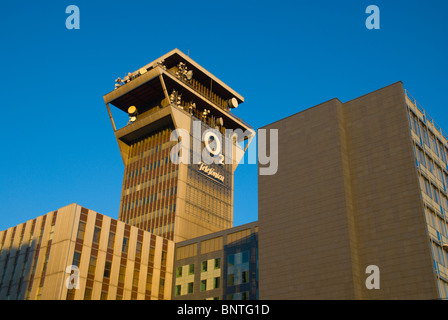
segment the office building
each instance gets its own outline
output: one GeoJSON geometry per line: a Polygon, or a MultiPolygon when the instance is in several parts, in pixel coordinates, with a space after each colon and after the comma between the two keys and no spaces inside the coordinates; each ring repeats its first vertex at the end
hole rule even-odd
{"type": "Polygon", "coordinates": [[[0,232],[0,300],[147,300],[170,299],[174,251],[173,242],[75,204],[72,204],[0,232]]]}
{"type": "Polygon", "coordinates": [[[175,244],[175,252],[172,287],[172,300],[258,300],[258,222],[253,222],[222,231],[181,242],[175,244]]]}
{"type": "Polygon", "coordinates": [[[233,227],[233,174],[244,151],[239,143],[253,136],[254,130],[230,111],[244,101],[243,97],[179,50],[176,49],[121,79],[117,79],[116,89],[105,95],[104,98],[125,167],[119,215],[119,220],[177,242],[214,232],[233,227]],[[124,127],[117,129],[110,105],[129,115],[129,122],[124,127]],[[231,131],[239,130],[247,135],[237,135],[235,140],[227,133],[231,131]],[[203,161],[204,155],[209,155],[215,162],[211,163],[203,161]],[[215,140],[218,135],[221,140],[219,149],[215,140]],[[185,132],[188,136],[176,135],[180,131],[185,132]],[[173,156],[183,160],[176,164],[173,156]],[[176,146],[181,142],[181,147],[176,151],[176,146]],[[207,130],[214,133],[206,136],[207,130]]]}
{"type": "MultiPolygon", "coordinates": [[[[180,51],[176,49],[124,78],[116,80],[115,90],[105,95],[104,98],[125,167],[119,215],[117,220],[73,204],[0,232],[0,299],[37,300],[128,300],[171,299],[171,288],[178,290],[179,285],[173,285],[173,265],[175,242],[191,239],[199,248],[197,259],[214,256],[196,268],[202,275],[194,285],[194,294],[186,297],[247,299],[257,297],[256,264],[256,232],[253,225],[233,229],[233,174],[245,150],[240,144],[256,134],[249,125],[231,113],[245,99],[180,51]],[[110,105],[129,114],[129,121],[124,127],[117,129],[110,105]],[[211,273],[204,272],[208,262],[214,264],[209,266],[211,273]],[[197,237],[213,233],[210,239],[197,237]],[[221,273],[227,277],[220,281],[221,273]]],[[[181,244],[179,257],[194,259],[184,254],[185,250],[181,244]]]]}
{"type": "Polygon", "coordinates": [[[409,121],[414,152],[424,211],[428,237],[428,241],[430,245],[431,249],[435,279],[439,297],[443,299],[448,299],[448,258],[447,254],[448,246],[448,227],[447,223],[448,205],[448,199],[447,194],[448,188],[448,136],[441,128],[425,111],[410,94],[406,90],[406,104],[408,108],[409,121]]]}
{"type": "Polygon", "coordinates": [[[115,90],[105,95],[104,99],[124,165],[124,174],[118,220],[73,204],[0,232],[0,299],[19,300],[172,300],[340,299],[448,299],[448,136],[398,82],[347,102],[335,98],[259,129],[278,130],[278,171],[272,175],[260,175],[258,179],[259,221],[233,227],[233,177],[238,164],[254,134],[251,127],[230,111],[245,99],[180,51],[176,49],[122,79],[117,79],[115,90]],[[130,118],[122,128],[116,127],[112,110],[130,118]]]}
{"type": "Polygon", "coordinates": [[[447,136],[409,96],[400,81],[381,89],[344,103],[336,98],[268,125],[261,129],[278,129],[278,172],[271,176],[259,176],[259,299],[447,299],[447,232],[447,136]],[[375,287],[371,286],[373,280],[377,282],[375,287]],[[373,274],[372,267],[378,271],[373,274]]]}

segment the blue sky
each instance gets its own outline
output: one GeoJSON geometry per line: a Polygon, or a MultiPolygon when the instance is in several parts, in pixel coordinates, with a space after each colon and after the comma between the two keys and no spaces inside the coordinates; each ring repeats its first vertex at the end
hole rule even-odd
{"type": "MultiPolygon", "coordinates": [[[[113,90],[115,78],[136,70],[177,47],[246,98],[234,113],[251,124],[255,129],[335,97],[347,101],[400,80],[439,125],[448,132],[446,95],[448,70],[447,19],[448,2],[400,0],[282,1],[243,0],[215,1],[117,1],[79,0],[43,2],[0,0],[0,69],[2,73],[1,95],[0,220],[0,231],[74,202],[117,219],[124,168],[103,100],[103,95],[113,90]],[[366,7],[372,4],[380,8],[380,30],[369,30],[365,27],[366,7]],[[65,8],[76,4],[80,10],[80,30],[67,30],[65,8]]],[[[257,220],[257,165],[244,164],[237,169],[235,181],[234,224],[238,225],[257,220]]]]}

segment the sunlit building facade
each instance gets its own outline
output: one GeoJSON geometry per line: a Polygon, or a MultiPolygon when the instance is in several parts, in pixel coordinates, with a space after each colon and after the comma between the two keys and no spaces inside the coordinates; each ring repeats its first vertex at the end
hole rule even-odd
{"type": "Polygon", "coordinates": [[[263,127],[263,129],[277,129],[279,161],[277,174],[270,176],[259,176],[259,251],[260,299],[447,299],[447,250],[447,136],[406,91],[400,81],[347,102],[333,99],[263,127]],[[372,265],[377,271],[377,288],[368,285],[372,265]]]}
{"type": "Polygon", "coordinates": [[[172,265],[174,254],[174,246],[173,242],[75,204],[72,204],[0,232],[0,300],[162,300],[171,298],[172,265]]]}
{"type": "Polygon", "coordinates": [[[448,215],[448,197],[447,193],[448,189],[448,136],[441,128],[425,111],[407,91],[406,94],[406,103],[408,110],[410,128],[416,166],[419,179],[429,243],[431,248],[432,258],[434,265],[434,275],[436,279],[439,295],[442,299],[448,299],[448,215]]]}
{"type": "Polygon", "coordinates": [[[258,300],[258,222],[253,222],[222,231],[181,242],[177,243],[175,252],[172,287],[172,300],[258,300]]]}
{"type": "MultiPolygon", "coordinates": [[[[244,151],[238,143],[253,137],[254,133],[251,127],[230,112],[245,99],[194,61],[190,57],[176,49],[122,79],[117,79],[116,89],[104,96],[108,111],[125,167],[119,215],[120,220],[176,242],[233,227],[233,174],[244,151]],[[219,155],[213,153],[213,163],[204,163],[205,149],[213,139],[206,138],[206,131],[212,132],[221,139],[219,155]],[[130,118],[127,125],[117,130],[110,105],[123,112],[128,113],[130,118]],[[236,135],[235,141],[228,133],[239,129],[243,134],[236,135]],[[176,162],[175,157],[183,159],[176,162]],[[180,136],[179,131],[186,134],[180,136]],[[182,143],[179,149],[174,149],[182,143]]],[[[207,149],[218,153],[218,148],[215,143],[215,149],[207,149]]]]}

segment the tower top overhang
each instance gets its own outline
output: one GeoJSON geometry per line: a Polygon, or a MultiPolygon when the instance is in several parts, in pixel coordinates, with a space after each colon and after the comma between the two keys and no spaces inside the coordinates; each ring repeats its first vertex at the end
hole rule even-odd
{"type": "Polygon", "coordinates": [[[181,91],[183,101],[194,101],[201,110],[206,109],[210,110],[211,114],[216,117],[222,117],[229,128],[253,129],[253,128],[231,112],[226,103],[231,100],[236,101],[238,105],[244,102],[244,98],[188,56],[178,49],[175,49],[155,60],[143,67],[129,74],[125,77],[125,81],[120,80],[121,84],[103,97],[106,104],[110,104],[124,112],[127,112],[130,106],[135,106],[138,110],[140,114],[147,111],[157,103],[163,100],[169,101],[169,94],[173,91],[181,91]],[[195,83],[200,85],[203,90],[200,90],[188,81],[176,75],[179,64],[183,64],[187,70],[192,71],[195,83]]]}

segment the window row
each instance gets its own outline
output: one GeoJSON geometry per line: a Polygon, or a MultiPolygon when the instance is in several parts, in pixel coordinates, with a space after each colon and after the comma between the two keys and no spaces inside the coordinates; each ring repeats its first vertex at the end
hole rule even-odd
{"type": "Polygon", "coordinates": [[[176,177],[177,175],[177,170],[176,170],[169,172],[160,176],[155,177],[146,181],[133,186],[131,186],[124,190],[123,195],[124,196],[128,195],[134,192],[139,191],[166,181],[176,177]]]}
{"type": "Polygon", "coordinates": [[[423,176],[420,176],[420,186],[422,191],[437,204],[444,210],[448,210],[448,199],[443,192],[440,192],[440,191],[437,186],[436,186],[423,176]]]}
{"type": "Polygon", "coordinates": [[[425,144],[446,164],[448,164],[448,146],[444,145],[427,127],[413,112],[409,111],[408,115],[409,115],[410,126],[412,131],[419,137],[420,137],[424,144],[425,144]]]}
{"type": "Polygon", "coordinates": [[[132,155],[129,159],[129,163],[132,163],[138,161],[138,160],[146,158],[152,155],[162,151],[175,145],[175,141],[166,141],[151,148],[132,155]]]}
{"type": "MultiPolygon", "coordinates": [[[[219,277],[215,277],[212,279],[204,279],[200,281],[200,292],[208,291],[210,290],[219,289],[221,285],[220,282],[221,282],[221,278],[219,277]]],[[[194,282],[191,282],[187,283],[187,288],[186,293],[182,292],[182,284],[179,284],[175,286],[175,296],[179,296],[185,294],[193,294],[194,292],[194,282]]]]}
{"type": "Polygon", "coordinates": [[[438,215],[433,211],[426,207],[425,206],[425,211],[426,223],[445,237],[448,238],[448,229],[446,221],[438,215]]]}
{"type": "MultiPolygon", "coordinates": [[[[201,272],[205,272],[209,271],[209,266],[211,265],[213,266],[213,270],[217,270],[221,268],[221,258],[216,258],[214,259],[206,260],[201,262],[201,272]]],[[[176,269],[176,277],[178,278],[183,276],[185,271],[186,271],[187,271],[187,275],[194,275],[195,264],[190,264],[189,265],[181,266],[176,269]]]]}
{"type": "Polygon", "coordinates": [[[149,172],[166,165],[170,162],[170,157],[168,156],[142,167],[135,169],[131,171],[126,175],[127,179],[132,179],[137,177],[147,172],[149,172]]]}
{"type": "Polygon", "coordinates": [[[415,153],[417,161],[422,165],[433,175],[441,182],[446,186],[448,186],[448,176],[441,167],[422,150],[419,146],[415,145],[415,153]]]}

